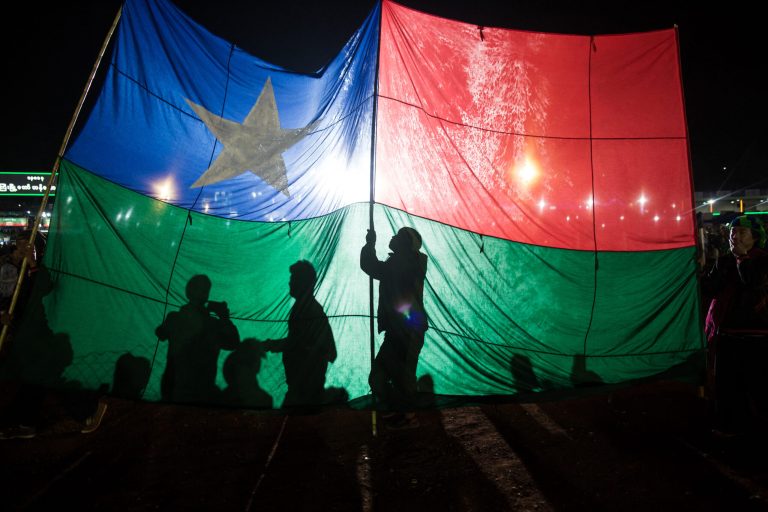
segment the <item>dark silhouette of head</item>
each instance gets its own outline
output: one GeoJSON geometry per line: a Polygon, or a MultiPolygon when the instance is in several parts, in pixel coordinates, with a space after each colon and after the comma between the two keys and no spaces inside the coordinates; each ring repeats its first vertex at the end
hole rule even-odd
{"type": "Polygon", "coordinates": [[[128,399],[140,399],[148,382],[151,371],[151,366],[148,358],[134,356],[130,353],[125,353],[117,359],[114,372],[112,394],[117,397],[128,399]]]}
{"type": "Polygon", "coordinates": [[[229,355],[226,359],[222,369],[225,380],[229,385],[237,385],[239,377],[244,377],[254,381],[261,367],[261,362],[266,354],[255,340],[251,339],[246,339],[233,351],[229,355]]]}
{"type": "Polygon", "coordinates": [[[190,303],[202,305],[208,300],[211,288],[211,280],[205,275],[195,275],[188,281],[186,288],[186,296],[190,303]]]}
{"type": "Polygon", "coordinates": [[[295,298],[299,298],[307,294],[312,294],[317,280],[316,272],[312,264],[305,260],[300,260],[289,267],[290,273],[290,278],[289,285],[290,295],[295,298]]]}
{"type": "Polygon", "coordinates": [[[394,253],[416,253],[421,249],[422,243],[421,235],[415,229],[408,227],[403,227],[390,240],[389,247],[394,253]]]}

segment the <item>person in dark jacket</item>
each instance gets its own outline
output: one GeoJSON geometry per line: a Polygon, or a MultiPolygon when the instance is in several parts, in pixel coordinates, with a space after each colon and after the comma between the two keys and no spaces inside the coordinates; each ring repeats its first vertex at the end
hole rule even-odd
{"type": "Polygon", "coordinates": [[[384,340],[375,358],[369,377],[369,383],[376,400],[391,413],[383,416],[393,426],[408,426],[417,424],[412,410],[415,406],[417,389],[416,370],[428,325],[428,320],[423,301],[423,291],[427,267],[427,256],[420,252],[422,241],[420,234],[413,228],[403,226],[390,241],[389,247],[392,251],[386,261],[379,261],[375,251],[376,235],[375,230],[369,230],[360,255],[360,265],[362,270],[371,277],[379,281],[379,298],[377,312],[379,333],[385,332],[384,340]]]}
{"type": "Polygon", "coordinates": [[[706,319],[705,328],[708,344],[707,382],[710,395],[714,397],[716,430],[732,432],[744,431],[755,419],[768,414],[768,386],[764,383],[765,363],[768,353],[768,253],[765,249],[767,233],[759,220],[745,215],[735,218],[730,225],[729,245],[730,253],[720,257],[712,269],[701,281],[704,295],[712,297],[706,319]]]}
{"type": "Polygon", "coordinates": [[[768,329],[768,252],[765,248],[766,244],[766,232],[762,223],[757,219],[745,215],[738,217],[731,222],[729,239],[730,253],[720,257],[712,269],[705,277],[702,283],[705,293],[709,293],[713,298],[710,304],[706,320],[705,331],[710,342],[722,328],[737,329],[768,329]]]}

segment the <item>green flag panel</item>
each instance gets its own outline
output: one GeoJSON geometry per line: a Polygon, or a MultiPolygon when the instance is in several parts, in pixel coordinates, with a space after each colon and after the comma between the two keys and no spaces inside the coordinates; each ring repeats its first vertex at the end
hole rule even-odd
{"type": "MultiPolygon", "coordinates": [[[[41,293],[46,317],[25,320],[12,340],[17,352],[41,332],[39,324],[47,322],[46,335],[71,343],[72,357],[60,380],[93,389],[103,384],[123,389],[126,374],[146,387],[142,397],[161,401],[168,343],[158,338],[158,328],[170,314],[183,310],[193,278],[204,274],[210,282],[210,301],[226,302],[240,341],[236,350],[217,350],[215,392],[205,402],[252,407],[281,407],[287,389],[281,355],[261,351],[260,341],[286,337],[293,299],[289,296],[289,267],[301,259],[311,262],[318,276],[315,296],[329,321],[338,356],[327,368],[325,401],[348,401],[369,394],[367,379],[371,362],[369,279],[359,268],[359,255],[369,224],[369,204],[354,204],[323,217],[291,222],[247,222],[194,213],[127,190],[64,161],[45,263],[54,285],[41,293]],[[236,387],[242,391],[238,402],[232,402],[230,391],[236,387]],[[148,376],[130,368],[149,368],[148,376]]],[[[429,259],[424,297],[430,324],[417,373],[437,394],[466,396],[503,395],[570,387],[585,382],[617,382],[655,374],[683,361],[702,347],[693,248],[633,253],[576,251],[535,246],[486,237],[376,204],[374,211],[379,259],[386,258],[389,239],[403,225],[419,230],[429,259]]],[[[376,348],[384,334],[375,335],[376,348]]]]}

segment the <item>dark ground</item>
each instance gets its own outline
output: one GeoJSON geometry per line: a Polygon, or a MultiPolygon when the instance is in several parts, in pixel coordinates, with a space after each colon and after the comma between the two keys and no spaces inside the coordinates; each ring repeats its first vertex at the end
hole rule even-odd
{"type": "Polygon", "coordinates": [[[49,412],[50,425],[33,439],[0,441],[0,492],[3,510],[280,510],[361,511],[630,510],[768,510],[768,444],[763,437],[764,425],[752,433],[731,437],[712,434],[707,400],[698,397],[696,385],[679,381],[657,379],[627,386],[592,388],[563,397],[538,396],[535,403],[524,399],[420,411],[418,429],[396,431],[382,429],[373,437],[370,411],[340,408],[304,415],[176,406],[109,399],[109,407],[101,428],[92,434],[79,434],[80,425],[49,412]]]}

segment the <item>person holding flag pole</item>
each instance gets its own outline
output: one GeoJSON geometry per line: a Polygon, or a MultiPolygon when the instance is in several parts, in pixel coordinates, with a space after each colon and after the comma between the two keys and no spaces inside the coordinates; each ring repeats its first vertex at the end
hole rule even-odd
{"type": "Polygon", "coordinates": [[[378,323],[378,332],[385,332],[385,337],[374,360],[369,377],[369,383],[378,405],[386,411],[382,416],[389,428],[406,428],[418,426],[413,410],[416,405],[417,384],[416,369],[420,352],[423,346],[428,323],[423,300],[423,290],[427,267],[427,255],[420,252],[422,241],[420,234],[414,228],[402,227],[390,241],[389,248],[393,251],[385,261],[379,261],[375,251],[376,231],[369,229],[360,256],[360,268],[372,278],[379,281],[379,298],[377,311],[378,323]]]}
{"type": "MultiPolygon", "coordinates": [[[[40,224],[49,198],[50,192],[55,184],[62,156],[67,148],[76,123],[101,62],[118,24],[122,13],[122,5],[118,11],[101,48],[67,129],[54,165],[30,234],[28,245],[34,247],[40,224]]],[[[17,304],[22,285],[30,263],[30,257],[24,256],[18,275],[18,280],[9,306],[8,313],[9,318],[13,318],[13,314],[17,304]]],[[[0,352],[2,352],[3,346],[8,336],[10,324],[4,324],[0,333],[0,352]]]]}
{"type": "MultiPolygon", "coordinates": [[[[39,228],[51,192],[55,185],[62,157],[69,144],[76,123],[82,110],[84,103],[122,14],[122,5],[118,10],[103,43],[69,124],[53,166],[42,200],[29,235],[24,231],[25,240],[17,240],[20,263],[19,262],[18,277],[7,309],[2,316],[2,329],[0,333],[0,354],[5,355],[8,340],[12,331],[12,327],[16,322],[15,314],[19,308],[23,307],[24,298],[28,298],[32,285],[29,279],[25,283],[25,277],[32,274],[37,263],[36,259],[43,256],[34,250],[40,239],[39,228]]],[[[36,387],[22,384],[22,392],[15,398],[24,416],[36,417],[42,404],[42,396],[36,387]]],[[[94,432],[100,425],[107,407],[106,403],[99,398],[95,404],[95,408],[92,414],[86,417],[81,432],[86,434],[94,432]]],[[[19,425],[0,432],[0,439],[33,438],[37,434],[34,425],[19,425]]],[[[12,356],[3,361],[11,365],[17,362],[12,356]]],[[[53,335],[50,340],[57,340],[62,338],[53,335]]],[[[84,401],[90,406],[91,396],[84,401]]],[[[44,366],[33,360],[32,365],[44,366]]],[[[16,371],[25,371],[22,367],[16,371]]]]}

